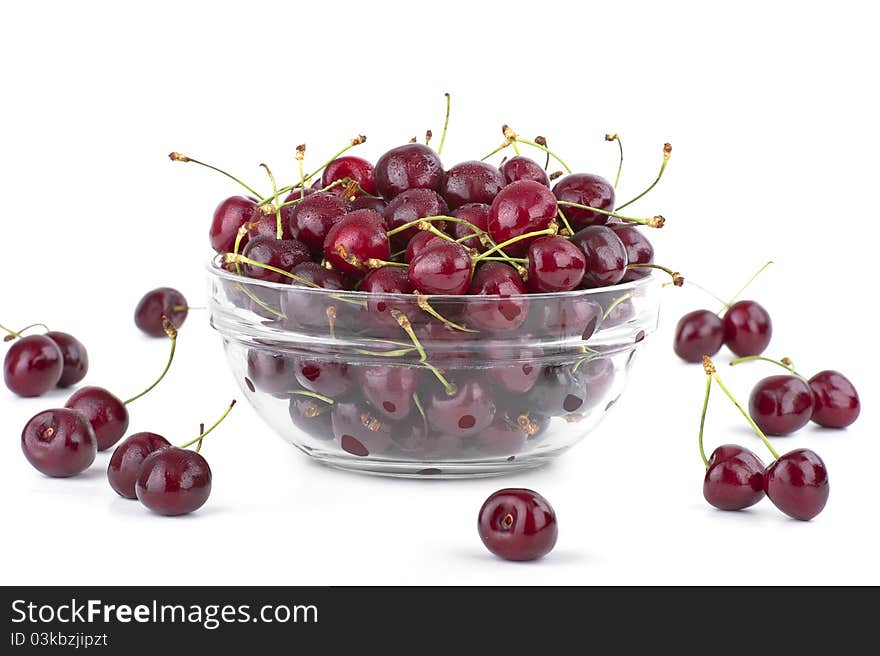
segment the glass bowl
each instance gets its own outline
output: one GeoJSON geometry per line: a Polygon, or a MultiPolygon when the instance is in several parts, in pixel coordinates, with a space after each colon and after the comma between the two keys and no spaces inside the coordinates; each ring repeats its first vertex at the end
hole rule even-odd
{"type": "Polygon", "coordinates": [[[636,352],[658,323],[660,281],[652,274],[614,287],[558,293],[515,296],[417,296],[328,290],[248,279],[222,269],[219,258],[210,264],[210,323],[221,334],[232,374],[257,413],[283,438],[317,461],[342,469],[393,476],[446,478],[496,475],[539,466],[560,455],[591,432],[620,397],[636,352]]]}

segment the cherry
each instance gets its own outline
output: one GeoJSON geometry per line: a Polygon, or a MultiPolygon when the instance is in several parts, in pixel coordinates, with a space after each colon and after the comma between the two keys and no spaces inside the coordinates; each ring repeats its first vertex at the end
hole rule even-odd
{"type": "Polygon", "coordinates": [[[528,434],[523,427],[502,413],[497,413],[492,423],[473,438],[473,444],[481,454],[490,457],[503,457],[517,454],[524,448],[528,434]]]}
{"type": "Polygon", "coordinates": [[[782,436],[797,431],[809,422],[813,411],[813,396],[810,386],[802,379],[793,375],[777,375],[765,378],[758,382],[753,389],[749,401],[749,414],[762,431],[769,435],[782,436]]]}
{"type": "Polygon", "coordinates": [[[422,377],[423,370],[415,367],[405,366],[366,365],[357,368],[357,380],[365,397],[377,411],[391,419],[398,420],[407,418],[410,414],[413,404],[413,395],[422,377]]]}
{"type": "Polygon", "coordinates": [[[539,350],[526,347],[509,347],[487,346],[487,355],[492,362],[510,362],[510,364],[494,364],[485,372],[489,379],[507,391],[519,394],[525,393],[532,389],[541,374],[542,367],[533,361],[541,355],[539,350]]]}
{"type": "Polygon", "coordinates": [[[390,247],[389,240],[384,228],[384,222],[381,216],[370,210],[356,210],[341,217],[327,233],[324,243],[324,255],[334,268],[343,273],[359,276],[363,274],[368,260],[374,259],[384,261],[390,259],[390,247]]]}
{"type": "Polygon", "coordinates": [[[336,402],[332,405],[331,420],[334,435],[343,450],[355,456],[362,457],[381,454],[388,450],[393,444],[389,424],[378,419],[366,408],[353,402],[336,402]]]}
{"type": "Polygon", "coordinates": [[[129,423],[129,414],[123,401],[104,388],[93,386],[86,386],[76,391],[66,402],[65,407],[78,411],[86,417],[93,428],[99,452],[108,449],[121,439],[127,430],[129,423]]]}
{"type": "MultiPolygon", "coordinates": [[[[288,323],[293,327],[298,326],[326,326],[328,321],[326,310],[329,306],[322,300],[316,299],[313,294],[303,293],[304,285],[292,279],[292,289],[286,293],[281,295],[281,306],[288,323]],[[320,307],[323,303],[327,307],[320,307]]],[[[337,271],[327,269],[315,262],[303,262],[292,269],[291,274],[299,279],[323,289],[334,290],[343,290],[347,288],[346,282],[337,271]]]]}
{"type": "Polygon", "coordinates": [[[325,167],[321,180],[321,186],[325,187],[338,180],[349,178],[357,183],[364,192],[371,195],[376,194],[376,182],[372,164],[364,159],[354,156],[344,156],[334,160],[325,167]]]}
{"type": "Polygon", "coordinates": [[[426,399],[424,410],[428,421],[434,428],[442,433],[458,437],[466,437],[478,434],[492,424],[496,411],[496,406],[486,386],[477,380],[469,380],[458,388],[451,396],[443,390],[437,390],[426,399]]]}
{"type": "Polygon", "coordinates": [[[168,287],[161,287],[147,292],[140,300],[135,308],[134,320],[137,327],[146,334],[153,337],[165,337],[166,333],[163,327],[163,317],[167,318],[176,328],[180,328],[186,319],[189,310],[186,298],[178,290],[168,287]]]}
{"type": "Polygon", "coordinates": [[[170,446],[151,453],[143,462],[135,486],[137,499],[145,506],[160,515],[173,516],[190,513],[204,505],[210,494],[212,482],[211,470],[205,458],[198,453],[191,450],[170,446]]]}
{"type": "Polygon", "coordinates": [[[157,434],[149,432],[140,432],[131,435],[118,445],[111,457],[108,467],[107,474],[110,485],[120,496],[130,499],[136,499],[135,485],[144,460],[155,451],[171,446],[167,439],[157,434]]]}
{"type": "Polygon", "coordinates": [[[602,328],[608,328],[620,325],[632,319],[636,316],[636,310],[631,298],[626,298],[618,302],[616,299],[609,304],[603,315],[602,322],[602,328]]]}
{"type": "Polygon", "coordinates": [[[843,428],[853,423],[858,417],[860,413],[860,402],[858,394],[852,383],[841,373],[831,370],[826,370],[818,373],[808,380],[813,397],[812,421],[822,426],[830,428],[843,428]]]}
{"type": "Polygon", "coordinates": [[[626,247],[614,231],[604,225],[595,225],[581,229],[571,239],[571,243],[577,246],[584,253],[586,260],[582,288],[594,288],[614,285],[622,281],[626,273],[627,259],[626,247]]]}
{"type": "MultiPolygon", "coordinates": [[[[411,189],[400,194],[390,201],[384,211],[383,216],[387,226],[391,230],[426,217],[446,215],[448,211],[447,202],[436,192],[429,189],[411,189]]],[[[398,234],[397,239],[402,243],[411,239],[417,234],[418,229],[412,226],[398,234]]]]}
{"type": "Polygon", "coordinates": [[[425,294],[461,295],[467,291],[470,283],[472,266],[470,257],[464,246],[453,242],[438,242],[422,250],[411,260],[407,273],[409,279],[414,288],[425,294]]]}
{"type": "MultiPolygon", "coordinates": [[[[261,236],[249,240],[241,255],[256,262],[274,267],[291,273],[293,268],[304,262],[310,261],[310,254],[306,244],[296,239],[282,240],[266,236],[261,236]]],[[[278,272],[252,264],[246,263],[242,265],[242,273],[247,277],[266,282],[281,283],[287,284],[291,282],[291,278],[278,272]]]]}
{"type": "Polygon", "coordinates": [[[723,318],[725,329],[725,343],[732,352],[741,357],[761,354],[768,347],[772,334],[772,325],[770,317],[766,310],[756,302],[747,300],[734,303],[728,308],[723,318]]]}
{"type": "Polygon", "coordinates": [[[348,212],[348,203],[340,196],[327,192],[322,192],[313,194],[294,206],[290,215],[289,229],[292,236],[298,239],[314,252],[322,252],[324,241],[329,230],[342,216],[348,212]]]}
{"type": "Polygon", "coordinates": [[[55,477],[67,477],[76,475],[86,470],[94,461],[97,450],[95,434],[86,418],[78,412],[62,408],[48,410],[38,413],[27,422],[22,433],[21,444],[25,456],[32,466],[45,475],[55,477]]]}
{"type": "Polygon", "coordinates": [[[459,365],[469,361],[472,357],[473,349],[469,342],[476,337],[478,333],[464,332],[444,322],[431,320],[419,324],[415,329],[416,334],[425,351],[430,362],[447,366],[459,365]]]}
{"type": "Polygon", "coordinates": [[[463,439],[454,436],[430,433],[419,416],[416,420],[412,416],[409,421],[398,422],[392,429],[391,434],[395,447],[400,451],[404,457],[423,461],[438,460],[460,457],[464,450],[463,439]]]}
{"type": "Polygon", "coordinates": [[[703,496],[713,506],[722,510],[739,510],[755,505],[765,496],[763,478],[765,467],[763,463],[752,451],[740,446],[727,444],[715,449],[709,459],[703,483],[703,496]]]}
{"type": "Polygon", "coordinates": [[[527,251],[528,263],[528,271],[527,286],[531,292],[560,292],[569,291],[579,286],[583,278],[586,265],[586,259],[583,251],[565,238],[557,236],[550,236],[537,239],[530,244],[527,251]]]}
{"type": "Polygon", "coordinates": [[[481,161],[467,161],[452,166],[446,173],[441,188],[441,192],[452,209],[471,203],[479,203],[490,204],[501,189],[507,184],[498,168],[481,161]]]}
{"type": "Polygon", "coordinates": [[[291,358],[283,354],[262,349],[250,349],[247,354],[247,376],[256,388],[269,394],[287,396],[288,391],[296,387],[295,364],[291,358]]]}
{"type": "Polygon", "coordinates": [[[238,196],[233,196],[222,201],[215,210],[209,233],[210,244],[217,253],[226,253],[232,251],[240,228],[251,220],[258,204],[252,199],[238,196]]]}
{"type": "MultiPolygon", "coordinates": [[[[273,206],[268,205],[258,206],[250,220],[245,224],[246,232],[246,236],[242,241],[246,244],[248,239],[260,236],[277,238],[278,219],[276,210],[273,206]]],[[[281,239],[290,239],[294,237],[290,229],[290,221],[291,211],[297,206],[288,206],[280,208],[282,231],[281,239]]]]}
{"type": "Polygon", "coordinates": [[[614,364],[610,358],[593,356],[589,359],[580,363],[577,368],[578,377],[585,385],[585,404],[582,409],[587,409],[596,405],[603,399],[611,388],[615,378],[614,364]]]}
{"type": "Polygon", "coordinates": [[[395,327],[399,324],[391,313],[394,309],[403,312],[409,312],[416,308],[415,299],[412,295],[414,289],[408,277],[406,270],[397,267],[385,266],[370,271],[361,282],[359,290],[371,294],[366,301],[366,309],[371,320],[375,321],[379,327],[395,327]],[[371,295],[395,294],[406,295],[399,301],[390,301],[383,296],[377,297],[371,295]]]}
{"type": "Polygon", "coordinates": [[[478,528],[481,539],[488,550],[497,556],[508,560],[525,561],[537,559],[549,553],[555,545],[558,535],[558,528],[555,512],[547,500],[532,490],[521,488],[507,488],[498,491],[489,496],[482,506],[478,516],[478,528]]]}
{"type": "Polygon", "coordinates": [[[468,289],[468,294],[492,297],[488,300],[474,301],[467,306],[467,316],[474,326],[495,332],[505,332],[517,329],[525,322],[528,314],[529,301],[519,296],[526,294],[526,288],[517,272],[507,264],[492,261],[484,264],[478,268],[468,289]]]}
{"type": "Polygon", "coordinates": [[[64,359],[62,351],[56,342],[46,335],[31,335],[17,339],[7,351],[4,361],[4,379],[7,387],[17,395],[27,397],[40,396],[56,386],[61,378],[64,365],[64,359]]]}
{"type": "MultiPolygon", "coordinates": [[[[452,211],[451,216],[466,221],[484,232],[488,231],[488,218],[490,206],[483,203],[470,203],[461,206],[452,211]]],[[[448,230],[453,238],[460,241],[465,247],[474,249],[478,252],[486,251],[486,247],[477,236],[468,239],[463,239],[475,232],[469,225],[457,222],[450,222],[448,230]]]]}
{"type": "Polygon", "coordinates": [[[439,190],[443,180],[443,168],[439,156],[433,149],[421,144],[407,144],[392,149],[381,156],[375,165],[375,177],[377,190],[385,199],[390,199],[409,189],[419,188],[439,190]]]}
{"type": "MultiPolygon", "coordinates": [[[[531,180],[520,180],[505,187],[497,194],[491,205],[487,222],[489,234],[496,243],[501,244],[510,240],[519,238],[531,233],[548,229],[554,223],[557,213],[556,199],[547,187],[531,180]]],[[[513,255],[522,254],[535,237],[526,237],[503,247],[506,252],[513,255]]]]}
{"type": "Polygon", "coordinates": [[[542,369],[541,374],[529,394],[529,407],[549,415],[562,415],[574,413],[583,408],[587,398],[587,392],[584,379],[579,371],[573,371],[571,367],[564,365],[547,365],[542,369]]]}
{"type": "Polygon", "coordinates": [[[505,184],[509,184],[521,180],[531,180],[539,183],[545,186],[549,187],[549,177],[543,167],[533,160],[522,156],[516,156],[505,161],[500,168],[505,184]]]}
{"type": "Polygon", "coordinates": [[[592,336],[602,319],[603,313],[601,306],[597,303],[581,296],[544,299],[540,296],[530,300],[531,310],[526,326],[531,331],[561,340],[576,338],[587,340],[592,336]]]}
{"type": "MultiPolygon", "coordinates": [[[[608,227],[613,230],[623,243],[626,250],[628,264],[647,264],[653,262],[654,250],[652,244],[637,226],[625,223],[609,224],[608,227]]],[[[650,275],[647,269],[628,269],[621,282],[628,282],[650,275]]]]}
{"type": "Polygon", "coordinates": [[[353,382],[348,363],[307,358],[297,360],[294,366],[294,375],[299,385],[310,391],[332,399],[343,396],[350,388],[353,382]]]}
{"type": "Polygon", "coordinates": [[[351,202],[351,210],[366,209],[374,211],[381,215],[384,214],[387,205],[384,199],[374,196],[358,196],[355,200],[351,202]]]}
{"type": "MultiPolygon", "coordinates": [[[[613,211],[615,203],[615,191],[610,182],[597,175],[582,173],[574,173],[561,178],[553,187],[553,193],[558,200],[584,205],[606,211],[613,211]]],[[[576,207],[566,207],[564,213],[570,224],[576,229],[588,226],[603,225],[607,222],[609,216],[576,207]]]]}
{"type": "Polygon", "coordinates": [[[827,468],[821,458],[814,452],[808,449],[797,449],[783,455],[768,466],[764,473],[764,490],[772,502],[784,513],[795,519],[807,521],[818,515],[826,504],[829,494],[829,486],[827,468]]]}
{"type": "Polygon", "coordinates": [[[69,387],[81,381],[87,373],[89,364],[87,351],[84,345],[70,334],[58,331],[49,331],[45,335],[57,344],[62,353],[63,363],[62,374],[56,386],[64,388],[69,387]]]}
{"type": "MultiPolygon", "coordinates": [[[[412,260],[420,253],[442,242],[447,241],[442,237],[429,231],[418,231],[408,242],[404,256],[404,260],[407,264],[411,264],[412,260]]],[[[362,284],[361,289],[364,289],[362,284]]]]}
{"type": "Polygon", "coordinates": [[[723,321],[715,314],[707,310],[697,310],[684,315],[679,321],[676,327],[673,345],[675,353],[686,362],[695,363],[701,362],[703,355],[713,356],[719,351],[724,341],[725,333],[723,321]]]}
{"type": "Polygon", "coordinates": [[[293,425],[312,437],[318,439],[325,440],[333,437],[330,419],[330,405],[309,397],[295,395],[290,398],[289,407],[289,414],[293,425]]]}

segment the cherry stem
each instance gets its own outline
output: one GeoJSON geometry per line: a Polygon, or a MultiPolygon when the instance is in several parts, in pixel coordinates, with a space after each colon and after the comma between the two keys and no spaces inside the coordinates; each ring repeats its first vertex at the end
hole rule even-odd
{"type": "MultiPolygon", "coordinates": [[[[689,279],[686,279],[684,285],[692,286],[698,289],[724,305],[724,307],[721,312],[727,309],[729,306],[725,301],[715,294],[701,285],[696,283],[689,279]]],[[[664,286],[668,285],[673,283],[664,283],[664,286]]]]}
{"type": "Polygon", "coordinates": [[[636,296],[635,292],[629,292],[615,299],[608,307],[603,314],[602,319],[603,320],[607,319],[611,312],[621,303],[627,300],[636,296]]]}
{"type": "Polygon", "coordinates": [[[199,436],[180,446],[179,448],[184,449],[191,446],[205,438],[209,434],[225,419],[236,404],[237,400],[232,400],[230,404],[222,415],[206,431],[202,432],[199,436]]]}
{"type": "Polygon", "coordinates": [[[768,261],[758,269],[738,291],[734,295],[726,305],[726,307],[719,312],[719,314],[732,305],[738,298],[751,284],[761,273],[774,263],[773,261],[768,261]]]}
{"type": "Polygon", "coordinates": [[[551,227],[541,230],[527,233],[514,237],[492,247],[473,258],[474,263],[484,259],[496,251],[501,251],[505,247],[526,239],[547,235],[550,236],[558,234],[558,225],[551,222],[551,227]]]}
{"type": "MultiPolygon", "coordinates": [[[[278,206],[281,208],[289,207],[297,204],[303,201],[308,196],[301,194],[299,198],[295,198],[291,200],[283,202],[278,206]]],[[[323,192],[328,191],[335,187],[344,185],[349,178],[344,178],[332,182],[318,191],[323,192]]],[[[283,193],[283,189],[278,192],[283,193]]]]}
{"type": "Polygon", "coordinates": [[[327,319],[330,338],[334,340],[336,339],[335,328],[335,324],[337,316],[337,311],[335,306],[328,306],[325,310],[325,315],[327,319]]]}
{"type": "Polygon", "coordinates": [[[705,453],[703,439],[705,422],[708,406],[713,376],[707,373],[706,380],[706,387],[700,422],[699,433],[699,437],[698,441],[700,454],[706,470],[709,466],[709,461],[705,453]]]}
{"type": "Polygon", "coordinates": [[[8,333],[13,339],[16,338],[20,338],[22,337],[20,333],[12,330],[8,328],[1,324],[0,325],[0,329],[1,329],[8,333]]]}
{"type": "Polygon", "coordinates": [[[514,149],[519,155],[515,145],[517,142],[529,145],[539,149],[551,156],[560,164],[567,173],[571,174],[573,172],[568,165],[557,155],[547,147],[536,142],[521,137],[515,134],[513,143],[514,149]]]}
{"type": "Polygon", "coordinates": [[[446,139],[451,107],[451,95],[448,93],[444,93],[446,106],[444,123],[441,135],[440,143],[437,152],[438,156],[442,154],[446,139]]]}
{"type": "Polygon", "coordinates": [[[364,263],[368,268],[373,269],[385,267],[407,268],[410,266],[405,263],[383,260],[376,258],[368,258],[364,263]]]}
{"type": "Polygon", "coordinates": [[[270,207],[275,207],[276,223],[276,239],[282,239],[283,233],[283,228],[281,214],[281,210],[277,203],[278,195],[278,189],[275,178],[270,168],[264,162],[259,165],[264,168],[270,180],[273,192],[271,199],[270,207]]]}
{"type": "Polygon", "coordinates": [[[807,378],[796,371],[793,363],[789,358],[784,357],[780,360],[776,360],[768,357],[757,355],[737,358],[729,362],[729,366],[734,366],[745,362],[762,361],[774,364],[785,369],[790,373],[807,382],[807,378]]]}
{"type": "Polygon", "coordinates": [[[169,157],[172,161],[187,162],[191,162],[215,171],[224,175],[236,182],[256,197],[261,201],[265,202],[262,195],[260,194],[251,187],[239,179],[225,171],[214,166],[181,154],[176,152],[169,153],[169,157]]]}
{"type": "Polygon", "coordinates": [[[614,188],[616,189],[618,185],[621,174],[623,161],[623,149],[622,142],[618,133],[604,135],[607,142],[616,141],[619,149],[619,164],[618,166],[614,184],[614,188]]]}
{"type": "Polygon", "coordinates": [[[372,351],[364,349],[354,349],[355,352],[359,354],[369,355],[383,357],[401,357],[407,355],[416,349],[413,347],[408,347],[395,350],[380,352],[372,351]]]}
{"type": "Polygon", "coordinates": [[[5,335],[3,341],[8,342],[22,336],[21,334],[32,328],[37,327],[42,327],[47,333],[51,331],[46,324],[42,323],[34,323],[29,325],[22,328],[17,332],[7,331],[11,334],[5,335]]]}
{"type": "Polygon", "coordinates": [[[712,361],[709,357],[704,355],[703,360],[704,371],[716,382],[725,394],[740,412],[750,425],[756,434],[762,441],[776,460],[781,457],[769,441],[766,436],[723,383],[718,374],[712,361]]]}
{"type": "Polygon", "coordinates": [[[299,144],[295,150],[295,157],[297,161],[300,178],[300,186],[301,192],[300,194],[301,198],[305,196],[304,192],[306,181],[304,170],[304,158],[306,146],[305,144],[299,144]]]}
{"type": "MultiPolygon", "coordinates": [[[[196,446],[195,452],[198,453],[200,452],[203,442],[203,438],[200,437],[198,442],[196,446]]],[[[199,432],[200,435],[204,433],[205,431],[205,425],[204,423],[200,423],[199,432]]]]}
{"type": "Polygon", "coordinates": [[[566,216],[558,206],[557,203],[557,213],[562,223],[565,232],[569,235],[573,235],[575,233],[568,221],[566,216]]]}
{"type": "Polygon", "coordinates": [[[599,214],[642,225],[655,228],[662,228],[665,224],[665,218],[659,214],[652,217],[644,218],[640,218],[624,216],[617,213],[592,207],[587,205],[580,204],[567,201],[558,200],[556,205],[562,205],[568,207],[574,207],[595,212],[599,214]]]}
{"type": "Polygon", "coordinates": [[[413,343],[420,357],[419,361],[427,368],[428,368],[443,386],[447,395],[451,396],[455,394],[457,390],[456,386],[448,381],[438,369],[432,364],[427,361],[427,355],[416,335],[407,316],[398,310],[392,310],[391,314],[406,333],[413,343]]]}
{"type": "Polygon", "coordinates": [[[148,387],[140,393],[124,401],[124,405],[128,405],[138,399],[146,395],[161,382],[169,370],[174,358],[178,333],[174,325],[164,316],[162,318],[163,328],[170,341],[170,351],[167,363],[164,369],[158,378],[148,387]]]}
{"type": "Polygon", "coordinates": [[[311,397],[332,405],[335,401],[331,398],[311,391],[305,390],[290,390],[288,394],[311,397]]]}
{"type": "Polygon", "coordinates": [[[633,263],[626,266],[626,270],[641,269],[647,268],[659,270],[664,272],[671,276],[673,285],[680,288],[684,283],[684,277],[678,272],[664,266],[652,263],[633,263]]]}
{"type": "Polygon", "coordinates": [[[486,156],[482,157],[480,161],[484,161],[505,149],[511,145],[511,142],[505,141],[486,156]]]}
{"type": "Polygon", "coordinates": [[[424,428],[427,433],[427,420],[426,415],[419,397],[417,392],[414,392],[412,396],[413,402],[422,418],[424,428]]]}
{"type": "Polygon", "coordinates": [[[429,304],[429,298],[416,290],[413,292],[416,297],[418,307],[428,314],[444,323],[452,328],[463,332],[474,333],[481,332],[477,330],[467,328],[448,319],[443,316],[429,304]]]}
{"type": "MultiPolygon", "coordinates": [[[[546,147],[548,144],[546,138],[542,136],[538,136],[533,140],[539,144],[546,147]]],[[[546,153],[544,169],[546,173],[549,167],[550,157],[549,153],[546,153]]]]}
{"type": "Polygon", "coordinates": [[[672,148],[670,143],[665,143],[663,149],[663,158],[660,169],[656,178],[644,191],[625,203],[615,208],[616,210],[620,210],[645,196],[648,193],[654,188],[661,179],[670,158],[672,148]]]}
{"type": "Polygon", "coordinates": [[[306,286],[314,288],[320,288],[320,286],[284,270],[274,266],[256,261],[236,253],[228,253],[224,256],[227,263],[246,264],[268,270],[277,273],[306,286]]]}
{"type": "Polygon", "coordinates": [[[483,261],[495,261],[511,263],[528,264],[529,260],[528,258],[504,257],[497,257],[494,256],[482,258],[483,261]]]}

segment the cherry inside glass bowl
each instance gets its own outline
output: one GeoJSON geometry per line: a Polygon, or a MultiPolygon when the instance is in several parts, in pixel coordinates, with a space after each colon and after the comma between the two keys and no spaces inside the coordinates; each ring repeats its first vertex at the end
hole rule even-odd
{"type": "Polygon", "coordinates": [[[420,301],[413,296],[324,289],[247,279],[221,268],[217,259],[209,265],[211,325],[221,334],[232,374],[259,416],[280,436],[317,461],[339,468],[381,475],[436,478],[488,476],[541,466],[589,435],[622,394],[635,355],[657,326],[660,282],[652,275],[612,287],[557,293],[508,296],[431,296],[420,301]]]}

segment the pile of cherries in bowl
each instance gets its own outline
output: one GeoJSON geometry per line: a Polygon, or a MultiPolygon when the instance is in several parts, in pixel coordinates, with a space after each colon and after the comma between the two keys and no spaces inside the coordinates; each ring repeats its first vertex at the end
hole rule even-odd
{"type": "MultiPolygon", "coordinates": [[[[246,184],[248,194],[224,199],[215,210],[209,240],[217,255],[211,265],[210,321],[223,337],[231,367],[247,398],[279,433],[312,456],[338,466],[385,474],[448,476],[490,474],[538,464],[582,438],[621,393],[625,372],[641,340],[656,327],[659,283],[652,269],[665,270],[681,285],[679,274],[653,263],[653,247],[643,231],[664,225],[662,216],[639,218],[619,214],[614,185],[598,175],[572,172],[540,139],[526,141],[505,126],[502,149],[527,144],[561,163],[568,173],[547,173],[546,165],[517,153],[497,166],[476,159],[446,167],[429,144],[409,143],[388,150],[374,163],[341,152],[366,141],[360,136],[315,171],[280,189],[267,166],[273,192],[265,197],[246,184]]],[[[172,161],[203,163],[182,154],[171,153],[172,161]]],[[[301,164],[306,147],[300,146],[296,155],[301,164]]]]}

